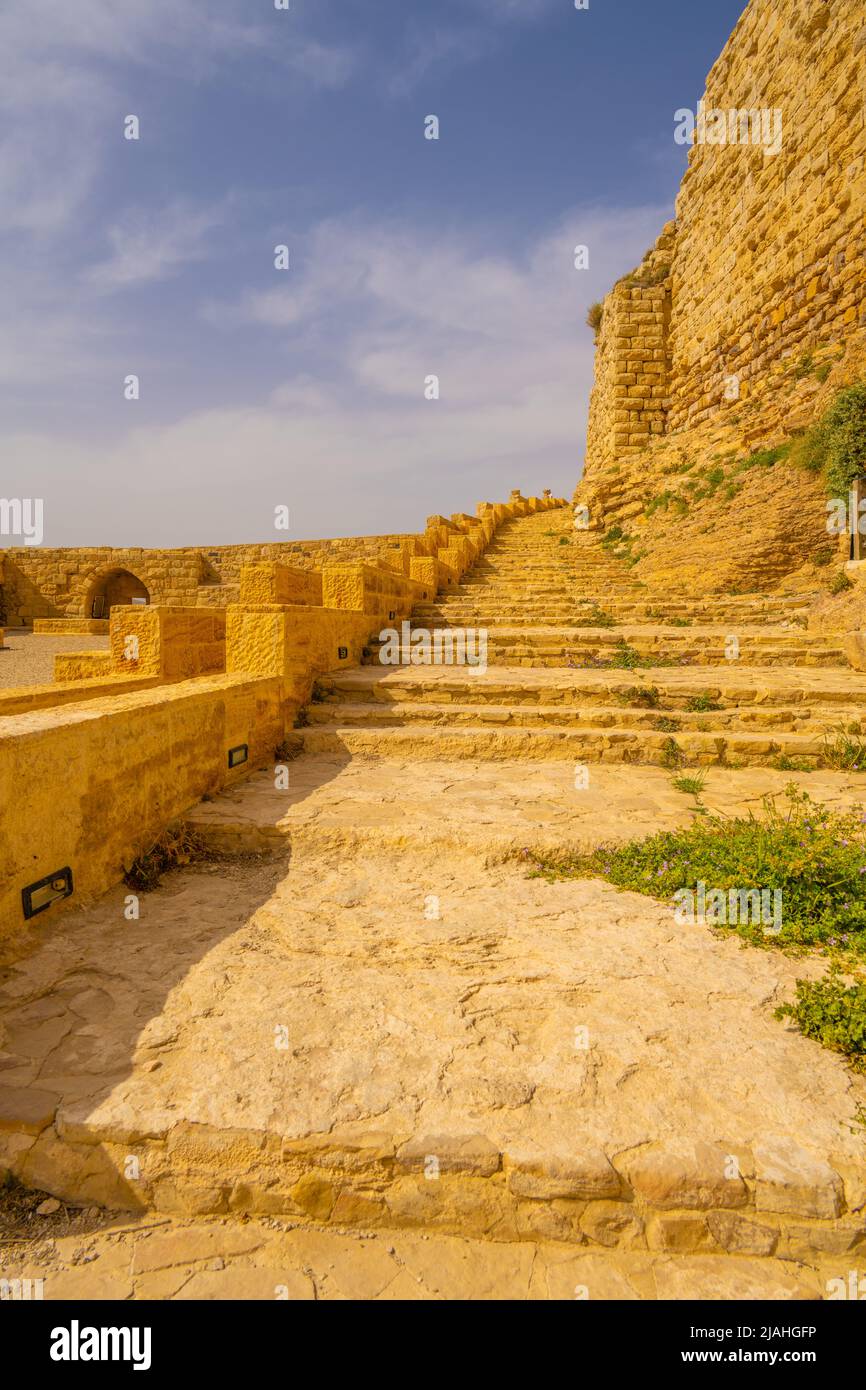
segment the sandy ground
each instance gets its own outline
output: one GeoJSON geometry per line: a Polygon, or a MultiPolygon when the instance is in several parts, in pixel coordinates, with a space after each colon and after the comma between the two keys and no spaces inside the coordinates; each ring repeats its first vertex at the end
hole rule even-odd
{"type": "Polygon", "coordinates": [[[108,636],[74,635],[67,636],[34,634],[28,629],[6,629],[5,646],[0,649],[0,690],[18,687],[46,684],[53,682],[53,666],[55,654],[88,650],[107,650],[109,645],[108,636]]]}

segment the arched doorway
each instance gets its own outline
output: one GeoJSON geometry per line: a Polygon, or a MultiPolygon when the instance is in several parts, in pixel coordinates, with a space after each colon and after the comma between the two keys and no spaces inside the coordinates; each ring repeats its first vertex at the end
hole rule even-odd
{"type": "Polygon", "coordinates": [[[128,570],[120,568],[114,568],[97,577],[89,590],[86,607],[86,616],[96,618],[107,618],[113,606],[134,604],[147,605],[150,601],[149,591],[140,579],[128,570]]]}

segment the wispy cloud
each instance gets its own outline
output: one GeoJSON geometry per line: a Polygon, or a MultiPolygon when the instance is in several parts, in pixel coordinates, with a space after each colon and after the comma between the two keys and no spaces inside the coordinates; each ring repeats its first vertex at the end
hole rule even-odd
{"type": "Polygon", "coordinates": [[[356,57],[348,45],[327,45],[293,31],[281,37],[277,11],[262,11],[250,19],[249,7],[234,0],[160,0],[121,5],[115,0],[74,0],[73,5],[49,0],[5,0],[0,20],[0,231],[53,232],[76,217],[103,166],[108,150],[116,144],[118,124],[130,107],[129,70],[171,74],[198,83],[225,71],[243,73],[243,62],[253,54],[306,85],[333,88],[348,80],[356,57]]]}
{"type": "Polygon", "coordinates": [[[289,272],[286,287],[210,308],[209,325],[234,345],[239,332],[257,331],[273,342],[271,382],[243,383],[238,404],[188,412],[167,423],[141,425],[110,441],[80,447],[42,434],[0,438],[3,455],[45,482],[47,543],[181,544],[267,538],[274,504],[290,505],[295,535],[335,534],[334,498],[339,496],[345,534],[417,528],[426,514],[497,496],[516,485],[570,492],[578,475],[585,407],[592,376],[593,342],[583,323],[587,306],[639,258],[666,216],[664,208],[608,209],[576,209],[540,236],[524,257],[501,254],[494,229],[441,236],[433,248],[422,226],[390,222],[327,221],[311,233],[305,271],[289,272]],[[100,495],[101,527],[76,481],[84,467],[100,495]],[[572,253],[577,242],[590,247],[590,271],[575,271],[572,253]],[[424,400],[424,379],[434,373],[441,381],[441,400],[424,400]]]}
{"type": "Polygon", "coordinates": [[[128,210],[122,221],[109,227],[106,237],[112,252],[110,256],[89,269],[85,277],[90,284],[103,291],[119,290],[166,279],[187,264],[205,259],[210,253],[209,234],[225,222],[229,210],[230,198],[215,206],[199,206],[185,199],[176,199],[157,210],[145,208],[128,210]]]}

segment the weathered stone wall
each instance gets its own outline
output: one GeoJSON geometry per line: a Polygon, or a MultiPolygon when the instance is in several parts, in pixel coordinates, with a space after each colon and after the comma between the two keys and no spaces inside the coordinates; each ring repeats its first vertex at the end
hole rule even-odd
{"type": "Polygon", "coordinates": [[[97,547],[65,548],[13,547],[3,551],[2,597],[9,626],[31,623],[35,618],[89,616],[91,597],[106,574],[115,569],[127,570],[141,580],[148,590],[151,603],[188,606],[225,605],[237,599],[241,567],[263,561],[280,561],[305,569],[320,568],[324,562],[376,558],[380,549],[400,544],[401,535],[225,546],[210,550],[202,548],[159,549],[97,547]]]}
{"type": "Polygon", "coordinates": [[[733,410],[743,399],[760,399],[767,412],[766,424],[779,424],[783,418],[772,393],[778,363],[829,345],[843,347],[866,323],[866,119],[866,12],[860,0],[752,0],[706,80],[704,142],[693,145],[676,204],[676,218],[638,270],[618,283],[604,301],[587,446],[587,474],[643,447],[653,434],[673,433],[733,410]],[[757,132],[752,112],[781,113],[781,144],[773,154],[775,125],[760,126],[760,144],[740,143],[757,132]],[[657,394],[662,360],[669,362],[666,399],[657,394]],[[668,263],[671,277],[650,283],[668,263]],[[670,317],[658,315],[667,303],[670,317]],[[725,112],[724,123],[711,114],[725,112]]]}
{"type": "Polygon", "coordinates": [[[677,200],[676,215],[636,271],[620,280],[603,302],[584,474],[574,499],[588,508],[591,527],[623,530],[621,552],[640,580],[696,590],[752,590],[784,583],[815,587],[837,542],[827,534],[823,480],[780,460],[758,459],[756,451],[783,446],[827,408],[837,391],[866,375],[866,14],[861,0],[751,0],[707,81],[699,130],[677,200]]]}
{"type": "MultiPolygon", "coordinates": [[[[74,548],[13,547],[0,551],[0,622],[12,626],[31,623],[37,619],[90,616],[92,598],[104,592],[106,575],[126,570],[145,585],[152,605],[224,607],[239,600],[242,568],[276,564],[304,571],[320,571],[327,566],[362,562],[391,569],[435,588],[456,581],[491,538],[496,526],[509,516],[564,504],[547,493],[541,498],[524,499],[515,489],[508,504],[479,503],[475,517],[462,513],[428,518],[425,532],[418,533],[232,545],[213,549],[74,548]]],[[[292,602],[319,602],[317,580],[305,584],[296,578],[292,602]]],[[[113,580],[113,592],[123,595],[123,581],[113,580]]]]}
{"type": "MultiPolygon", "coordinates": [[[[0,718],[0,902],[0,939],[23,931],[21,889],[66,865],[72,869],[74,890],[69,906],[89,901],[121,878],[122,866],[149,847],[170,819],[184,812],[202,796],[242,779],[253,767],[273,765],[274,751],[285,734],[287,716],[281,679],[240,674],[217,676],[0,718]],[[228,766],[227,749],[245,742],[249,748],[249,763],[234,771],[228,766]],[[62,795],[58,795],[57,768],[63,768],[62,795]]],[[[52,924],[66,903],[61,901],[49,913],[52,924]]]]}
{"type": "Polygon", "coordinates": [[[668,342],[671,295],[671,264],[675,231],[674,224],[669,222],[637,271],[618,282],[605,301],[597,338],[595,382],[590,401],[587,461],[600,468],[612,464],[619,455],[640,452],[654,436],[665,433],[670,364],[668,342]]]}
{"type": "Polygon", "coordinates": [[[866,164],[866,10],[860,0],[752,0],[707,80],[705,110],[781,112],[780,152],[768,154],[760,145],[694,144],[677,201],[671,332],[672,367],[669,429],[676,430],[724,407],[724,380],[739,377],[741,398],[760,391],[772,363],[784,355],[812,349],[823,340],[841,342],[864,322],[866,164]]]}

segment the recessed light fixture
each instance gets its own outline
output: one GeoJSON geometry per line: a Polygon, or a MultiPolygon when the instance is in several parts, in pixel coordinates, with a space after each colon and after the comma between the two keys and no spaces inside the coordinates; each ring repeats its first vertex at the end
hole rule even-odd
{"type": "Polygon", "coordinates": [[[65,867],[25,887],[22,891],[22,899],[24,918],[28,920],[47,909],[56,901],[71,896],[73,889],[72,868],[65,867]]]}
{"type": "Polygon", "coordinates": [[[344,660],[348,658],[348,648],[344,646],[338,646],[338,660],[344,660]]]}
{"type": "Polygon", "coordinates": [[[246,762],[248,758],[248,744],[242,744],[228,750],[228,764],[229,768],[233,768],[246,762]]]}

